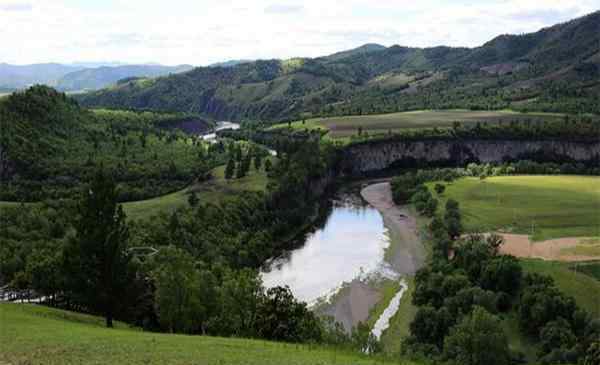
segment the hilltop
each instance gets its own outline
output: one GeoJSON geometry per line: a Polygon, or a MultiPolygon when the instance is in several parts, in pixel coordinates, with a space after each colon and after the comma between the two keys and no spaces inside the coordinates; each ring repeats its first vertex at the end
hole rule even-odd
{"type": "Polygon", "coordinates": [[[262,60],[238,64],[231,67],[199,67],[185,73],[156,79],[134,80],[112,88],[77,96],[84,106],[199,112],[220,119],[246,119],[283,120],[314,116],[351,115],[404,111],[408,110],[461,108],[483,110],[512,108],[523,111],[547,111],[573,113],[587,112],[600,113],[597,101],[600,90],[600,11],[589,15],[528,34],[499,36],[477,48],[456,48],[448,47],[418,48],[399,46],[386,47],[373,44],[319,58],[297,58],[286,60],[262,60]]]}

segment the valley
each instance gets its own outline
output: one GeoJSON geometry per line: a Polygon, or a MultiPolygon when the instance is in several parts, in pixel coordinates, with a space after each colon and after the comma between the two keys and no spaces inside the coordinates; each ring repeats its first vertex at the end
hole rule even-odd
{"type": "MultiPolygon", "coordinates": [[[[179,34],[158,37],[155,28],[114,38],[92,37],[93,48],[110,53],[126,44],[130,60],[154,55],[171,66],[154,63],[76,63],[0,64],[0,112],[0,364],[407,364],[473,365],[556,364],[589,365],[600,363],[600,47],[600,11],[596,10],[540,27],[509,28],[509,24],[523,22],[492,8],[499,26],[516,33],[496,36],[470,46],[433,46],[415,33],[407,37],[422,47],[370,43],[344,50],[315,46],[307,57],[298,56],[308,45],[282,36],[287,33],[308,43],[290,21],[314,16],[314,7],[307,3],[300,7],[274,5],[233,10],[224,4],[202,10],[218,21],[222,10],[242,24],[245,17],[276,28],[280,17],[291,31],[270,33],[269,44],[255,37],[263,27],[246,28],[241,46],[234,26],[207,28],[211,19],[194,19],[193,30],[184,27],[187,18],[162,5],[149,4],[136,10],[140,16],[159,9],[165,24],[177,19],[179,34]],[[195,68],[179,55],[187,52],[194,55],[195,68]],[[212,62],[226,53],[231,61],[212,62]],[[225,35],[211,38],[216,28],[225,35]]],[[[0,16],[13,12],[53,13],[37,4],[30,7],[0,6],[0,16]]],[[[359,40],[405,37],[383,25],[359,40]]],[[[461,19],[460,25],[439,25],[458,38],[472,31],[461,19]]],[[[97,57],[88,44],[76,43],[84,58],[97,57]]],[[[331,37],[325,21],[311,39],[331,37]]],[[[125,5],[103,4],[105,12],[125,5]]],[[[349,44],[353,35],[336,35],[349,44]]],[[[123,29],[144,23],[123,22],[123,29]]],[[[117,19],[132,19],[126,10],[117,19]]],[[[80,13],[98,15],[89,8],[80,13]]]]}

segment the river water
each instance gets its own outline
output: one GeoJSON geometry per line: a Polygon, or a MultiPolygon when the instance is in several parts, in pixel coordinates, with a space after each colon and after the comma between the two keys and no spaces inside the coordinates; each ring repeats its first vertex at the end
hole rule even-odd
{"type": "Polygon", "coordinates": [[[387,273],[390,269],[384,259],[384,253],[389,244],[389,240],[382,216],[377,210],[360,200],[359,196],[351,195],[333,201],[331,210],[323,226],[317,228],[314,232],[307,234],[304,244],[266,264],[261,274],[265,287],[288,285],[297,298],[310,304],[319,298],[332,294],[344,283],[376,272],[387,273]]]}
{"type": "Polygon", "coordinates": [[[228,129],[239,129],[240,125],[237,123],[235,123],[227,121],[220,121],[216,123],[216,126],[213,132],[201,135],[204,140],[215,140],[216,138],[216,132],[221,130],[228,129]]]}

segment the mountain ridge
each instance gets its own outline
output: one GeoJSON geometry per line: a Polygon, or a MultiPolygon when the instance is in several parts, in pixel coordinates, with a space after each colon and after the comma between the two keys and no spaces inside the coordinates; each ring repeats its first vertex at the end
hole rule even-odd
{"type": "Polygon", "coordinates": [[[386,47],[368,44],[354,49],[316,58],[296,58],[285,60],[263,60],[245,63],[226,68],[196,68],[183,74],[143,81],[135,80],[110,89],[76,96],[84,106],[194,112],[224,119],[257,119],[276,121],[312,116],[359,114],[435,108],[501,109],[512,108],[523,110],[600,113],[600,107],[594,101],[600,94],[600,11],[535,32],[519,35],[501,35],[475,48],[441,46],[428,48],[397,46],[386,47]]]}

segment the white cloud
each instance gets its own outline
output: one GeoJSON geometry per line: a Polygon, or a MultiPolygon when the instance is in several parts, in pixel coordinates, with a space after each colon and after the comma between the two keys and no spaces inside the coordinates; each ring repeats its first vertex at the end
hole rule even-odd
{"type": "Polygon", "coordinates": [[[131,0],[124,2],[113,0],[30,0],[0,0],[0,43],[0,62],[23,63],[56,61],[60,62],[106,60],[116,60],[134,63],[154,61],[169,64],[191,63],[198,65],[229,59],[254,58],[286,58],[296,56],[318,56],[357,46],[367,42],[425,47],[443,44],[453,46],[477,46],[500,34],[529,32],[600,9],[600,0],[493,0],[489,1],[457,0],[406,0],[350,0],[340,1],[318,0],[291,1],[271,0],[174,0],[167,2],[159,0],[131,0]]]}

